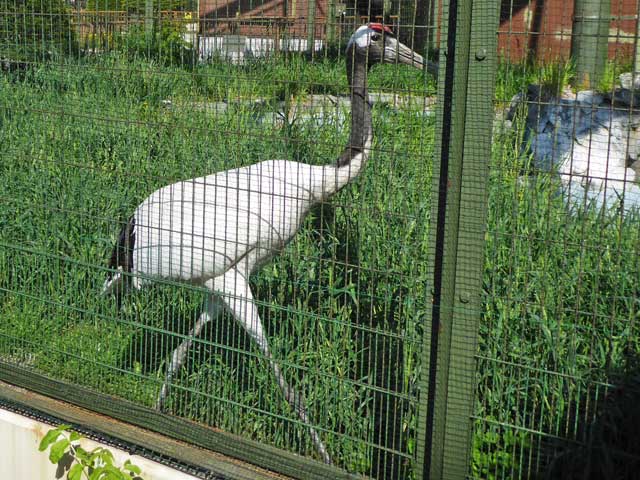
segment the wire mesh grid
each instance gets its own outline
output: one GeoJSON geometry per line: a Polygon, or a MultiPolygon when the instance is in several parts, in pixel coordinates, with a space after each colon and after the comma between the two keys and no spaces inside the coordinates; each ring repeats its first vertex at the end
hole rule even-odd
{"type": "Polygon", "coordinates": [[[0,363],[131,402],[110,407],[126,418],[128,405],[145,407],[318,460],[326,454],[341,471],[381,478],[428,478],[439,461],[446,472],[458,457],[468,478],[633,478],[638,466],[638,248],[638,80],[638,8],[633,0],[492,2],[203,2],[5,2],[0,3],[1,128],[0,243],[0,363]],[[437,116],[433,76],[408,66],[376,65],[367,74],[373,130],[371,157],[358,176],[332,196],[322,188],[338,188],[339,175],[313,176],[322,166],[353,162],[367,149],[356,143],[351,118],[367,119],[367,108],[352,103],[346,44],[360,24],[378,20],[393,27],[398,39],[423,54],[437,45],[444,50],[437,116]],[[248,233],[265,234],[253,276],[239,267],[251,257],[248,233]],[[203,176],[253,165],[265,159],[288,159],[301,164],[268,164],[215,177],[203,176]],[[205,269],[237,272],[211,290],[205,269]],[[491,64],[498,12],[498,61],[491,64]],[[490,97],[494,131],[482,105],[490,97]],[[442,220],[441,250],[437,249],[437,219],[442,220]],[[468,462],[460,449],[467,440],[471,444],[468,462]],[[108,278],[114,295],[100,295],[108,278]],[[255,334],[257,312],[264,335],[255,334]],[[450,169],[440,182],[445,156],[450,169]]]}
{"type": "Polygon", "coordinates": [[[503,2],[498,33],[499,55],[496,96],[497,116],[490,176],[488,229],[484,278],[485,298],[477,367],[478,385],[475,418],[472,478],[636,478],[639,463],[637,398],[640,393],[637,370],[639,249],[637,155],[637,84],[632,81],[638,58],[638,2],[617,1],[503,2]]]}
{"type": "MultiPolygon", "coordinates": [[[[345,54],[347,42],[363,19],[337,19],[349,33],[326,41],[326,20],[317,16],[317,47],[259,49],[273,38],[255,29],[251,10],[268,5],[259,1],[240,6],[248,13],[245,26],[234,11],[220,50],[205,52],[202,45],[216,45],[203,22],[204,7],[181,3],[10,1],[1,3],[2,67],[0,227],[0,361],[66,384],[112,396],[114,409],[127,418],[127,405],[142,406],[321,461],[330,459],[342,471],[380,478],[408,478],[414,474],[418,376],[423,312],[430,306],[426,276],[428,223],[434,130],[433,103],[436,82],[427,71],[398,64],[398,59],[422,68],[421,61],[396,48],[385,64],[363,69],[361,63],[382,63],[384,50],[374,51],[376,42],[395,46],[393,35],[378,26],[362,30],[345,54]],[[191,24],[200,25],[203,34],[192,35],[191,24]],[[372,107],[365,99],[367,81],[372,107]]],[[[302,40],[309,33],[303,29],[277,33],[302,40]]]]}

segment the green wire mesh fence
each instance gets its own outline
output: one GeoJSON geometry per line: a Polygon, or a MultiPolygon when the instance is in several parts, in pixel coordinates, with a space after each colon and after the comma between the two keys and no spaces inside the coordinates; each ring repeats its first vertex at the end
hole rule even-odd
{"type": "Polygon", "coordinates": [[[498,32],[499,60],[495,100],[498,117],[490,173],[488,229],[484,279],[485,300],[478,355],[473,474],[477,478],[636,478],[638,463],[638,365],[638,260],[638,192],[637,81],[632,80],[638,69],[638,3],[616,0],[561,2],[503,2],[498,32]]]}
{"type": "MultiPolygon", "coordinates": [[[[306,30],[272,33],[278,20],[253,12],[255,5],[242,5],[249,18],[209,14],[213,5],[200,4],[200,12],[185,4],[68,4],[51,0],[44,3],[3,2],[3,89],[2,293],[1,352],[5,379],[299,478],[333,478],[348,473],[400,479],[414,474],[421,317],[430,303],[425,270],[434,124],[429,98],[435,94],[433,74],[396,63],[396,52],[383,64],[359,71],[365,55],[345,56],[346,41],[332,50],[324,43],[321,16],[309,45],[306,30]],[[367,80],[372,99],[373,145],[368,145],[368,102],[352,106],[349,83],[353,75],[354,90],[367,80]],[[372,157],[357,179],[332,196],[344,176],[355,176],[364,148],[372,157]],[[270,159],[287,159],[300,164],[276,162],[217,177],[201,177],[270,159]],[[144,199],[161,187],[186,179],[160,196],[144,199]],[[353,147],[335,169],[351,132],[353,147]],[[189,237],[189,248],[183,239],[171,238],[174,231],[189,237]],[[351,127],[350,110],[360,122],[351,127]]],[[[389,45],[396,40],[380,26],[363,36],[389,45]]],[[[340,19],[351,35],[362,22],[340,19]]]]}
{"type": "Polygon", "coordinates": [[[638,465],[637,363],[639,251],[638,188],[637,5],[632,1],[371,1],[293,0],[277,2],[0,0],[0,173],[0,378],[297,478],[346,478],[351,475],[382,479],[471,478],[631,478],[638,465]],[[388,63],[370,42],[396,42],[397,38],[425,60],[392,47],[388,63]],[[236,171],[270,158],[300,163],[271,163],[236,171]],[[367,84],[371,108],[361,94],[367,84]]]}

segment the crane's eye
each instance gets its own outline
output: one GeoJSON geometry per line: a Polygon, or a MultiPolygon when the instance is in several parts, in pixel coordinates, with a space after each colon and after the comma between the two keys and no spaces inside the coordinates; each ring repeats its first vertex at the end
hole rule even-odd
{"type": "Polygon", "coordinates": [[[381,38],[381,34],[377,33],[373,33],[371,36],[371,38],[372,40],[377,42],[381,38]]]}

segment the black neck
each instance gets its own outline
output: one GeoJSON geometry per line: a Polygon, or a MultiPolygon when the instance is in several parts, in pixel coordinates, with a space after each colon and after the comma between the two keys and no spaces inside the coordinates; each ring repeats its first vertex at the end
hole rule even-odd
{"type": "Polygon", "coordinates": [[[368,70],[366,58],[362,58],[354,51],[350,49],[347,52],[347,77],[349,81],[351,98],[351,128],[349,141],[339,158],[337,162],[337,167],[344,167],[350,165],[353,158],[364,150],[367,142],[371,140],[372,131],[371,108],[368,97],[367,86],[367,76],[368,70]]]}

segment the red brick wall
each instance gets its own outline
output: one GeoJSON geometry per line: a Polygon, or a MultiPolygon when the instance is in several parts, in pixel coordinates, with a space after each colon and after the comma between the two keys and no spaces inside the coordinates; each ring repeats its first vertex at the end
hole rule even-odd
{"type": "MultiPolygon", "coordinates": [[[[307,34],[308,0],[200,0],[200,11],[201,27],[203,32],[224,34],[232,32],[245,35],[273,36],[275,27],[275,23],[268,21],[269,18],[274,20],[287,16],[288,34],[296,36],[306,38],[307,34]],[[223,19],[236,18],[237,11],[241,11],[239,17],[244,20],[239,23],[234,23],[223,19]]],[[[316,30],[316,38],[324,38],[327,12],[328,0],[316,0],[315,16],[316,30]]]]}
{"type": "MultiPolygon", "coordinates": [[[[574,0],[503,0],[500,15],[500,25],[498,31],[499,53],[511,61],[521,61],[528,55],[540,61],[544,61],[568,57],[570,53],[573,9],[574,0]]],[[[289,18],[288,31],[290,35],[307,38],[307,22],[308,0],[200,0],[200,12],[202,32],[223,34],[233,32],[245,35],[270,36],[275,35],[274,27],[256,17],[282,17],[286,13],[289,18]],[[247,19],[239,24],[220,20],[226,18],[235,18],[239,9],[241,18],[247,19]],[[249,18],[257,19],[250,23],[249,18]]],[[[633,53],[633,46],[635,37],[637,0],[611,0],[611,16],[620,19],[611,21],[609,54],[611,58],[629,58],[633,53]]],[[[328,0],[316,0],[316,38],[325,38],[328,9],[328,0]]]]}
{"type": "MultiPolygon", "coordinates": [[[[572,21],[574,0],[515,0],[502,2],[501,19],[498,34],[499,50],[502,56],[512,61],[522,60],[528,54],[540,61],[562,58],[567,59],[570,53],[572,21]]],[[[621,20],[613,20],[610,25],[609,54],[610,58],[624,58],[632,55],[637,21],[631,18],[621,20]]],[[[637,0],[611,0],[611,17],[631,17],[636,16],[637,0]]]]}

